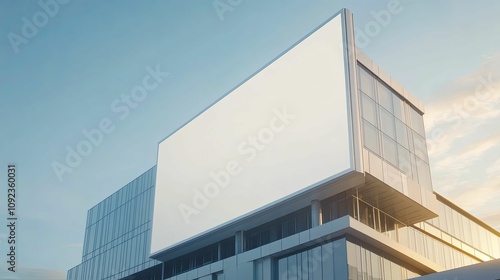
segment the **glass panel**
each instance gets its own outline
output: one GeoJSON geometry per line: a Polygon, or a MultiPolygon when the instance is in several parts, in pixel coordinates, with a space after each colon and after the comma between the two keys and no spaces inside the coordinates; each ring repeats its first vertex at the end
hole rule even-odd
{"type": "Polygon", "coordinates": [[[310,272],[310,279],[322,279],[322,275],[321,254],[321,247],[319,246],[309,250],[309,259],[315,264],[311,267],[310,272]]]}
{"type": "Polygon", "coordinates": [[[363,248],[362,251],[365,256],[365,264],[366,270],[363,272],[366,273],[367,278],[365,279],[373,279],[371,278],[372,272],[372,266],[371,253],[370,251],[363,248]]]}
{"type": "Polygon", "coordinates": [[[392,113],[393,113],[393,95],[392,91],[383,84],[379,82],[377,82],[378,96],[378,103],[381,105],[387,110],[392,113]]]}
{"type": "Polygon", "coordinates": [[[414,108],[410,107],[409,106],[410,110],[411,126],[413,130],[414,130],[422,136],[425,137],[425,132],[423,118],[414,108]]]}
{"type": "Polygon", "coordinates": [[[380,107],[381,130],[393,139],[396,139],[395,124],[395,120],[394,116],[384,109],[380,107]]]}
{"type": "Polygon", "coordinates": [[[425,139],[421,136],[414,132],[413,133],[413,138],[415,151],[415,155],[421,159],[426,162],[428,162],[428,160],[427,149],[425,139]]]}
{"type": "Polygon", "coordinates": [[[411,177],[411,169],[412,171],[410,160],[410,153],[407,149],[400,145],[398,145],[398,151],[399,165],[399,169],[408,176],[411,177]]]}
{"type": "Polygon", "coordinates": [[[363,118],[371,123],[377,127],[378,126],[377,117],[377,107],[375,101],[370,98],[366,95],[365,94],[361,94],[362,102],[362,114],[363,118]]]}
{"type": "MultiPolygon", "coordinates": [[[[299,253],[297,255],[297,271],[293,276],[296,276],[297,279],[303,278],[307,280],[308,273],[307,269],[307,265],[304,263],[307,259],[307,251],[303,251],[305,252],[299,253]]],[[[294,277],[292,277],[293,280],[294,277]]]]}
{"type": "Polygon", "coordinates": [[[334,270],[333,261],[334,263],[333,256],[333,250],[332,243],[328,243],[324,245],[322,245],[322,259],[321,257],[322,263],[322,269],[323,267],[322,273],[323,279],[334,279],[334,270]]]}
{"type": "Polygon", "coordinates": [[[371,252],[371,261],[372,265],[371,266],[372,270],[371,275],[373,278],[374,279],[381,279],[381,268],[380,270],[381,262],[381,257],[371,252]]]}
{"type": "Polygon", "coordinates": [[[383,137],[383,158],[395,166],[398,166],[398,159],[397,146],[396,142],[384,134],[383,137]]]}
{"type": "Polygon", "coordinates": [[[391,269],[392,279],[402,279],[401,271],[401,267],[398,265],[392,262],[391,263],[391,269]]]}
{"type": "Polygon", "coordinates": [[[380,151],[379,134],[377,129],[372,125],[366,121],[363,121],[363,135],[364,145],[369,149],[379,155],[381,154],[380,151]]]}
{"type": "Polygon", "coordinates": [[[334,254],[333,258],[334,264],[334,278],[328,278],[331,279],[347,279],[348,277],[347,264],[347,255],[346,240],[344,239],[339,239],[341,240],[337,240],[333,241],[334,254]]]}
{"type": "Polygon", "coordinates": [[[383,265],[384,275],[383,279],[387,280],[391,280],[392,279],[391,266],[391,262],[389,260],[385,259],[383,259],[383,265]]]}
{"type": "Polygon", "coordinates": [[[408,149],[409,149],[409,147],[407,127],[404,123],[397,119],[395,120],[396,138],[397,142],[404,147],[408,149]]]}
{"type": "Polygon", "coordinates": [[[489,250],[487,246],[488,245],[486,241],[486,231],[483,227],[479,227],[479,235],[480,245],[479,249],[484,252],[489,252],[489,250]]]}
{"type": "Polygon", "coordinates": [[[375,96],[374,85],[374,79],[370,74],[360,67],[358,67],[359,71],[359,88],[366,94],[376,100],[375,96]]]}
{"type": "Polygon", "coordinates": [[[291,278],[297,277],[297,259],[297,255],[292,255],[288,257],[287,258],[287,267],[288,265],[287,274],[290,279],[291,278]]]}
{"type": "Polygon", "coordinates": [[[431,190],[432,186],[430,174],[429,165],[418,158],[416,158],[416,162],[418,171],[418,180],[419,184],[429,190],[431,190]]]}
{"type": "MultiPolygon", "coordinates": [[[[357,269],[358,265],[357,262],[356,245],[350,242],[346,242],[347,254],[348,271],[348,275],[350,280],[356,280],[358,279],[357,274],[357,269]]],[[[322,278],[318,278],[316,279],[320,279],[322,278]]]]}
{"type": "Polygon", "coordinates": [[[410,154],[410,159],[412,170],[412,179],[417,182],[418,182],[418,174],[417,169],[416,158],[414,154],[410,154]]]}
{"type": "Polygon", "coordinates": [[[363,263],[362,259],[361,250],[360,246],[356,245],[355,244],[356,249],[356,253],[357,269],[357,278],[360,280],[364,279],[363,278],[363,263]]]}
{"type": "Polygon", "coordinates": [[[404,122],[406,118],[405,117],[404,107],[404,103],[397,95],[393,94],[393,99],[394,113],[395,117],[404,122]]]}
{"type": "Polygon", "coordinates": [[[288,278],[287,271],[288,267],[287,258],[283,258],[278,261],[278,279],[286,279],[288,278]]]}
{"type": "Polygon", "coordinates": [[[470,226],[470,221],[468,218],[464,217],[463,220],[463,225],[462,225],[464,233],[464,239],[465,243],[472,244],[472,236],[470,226]]]}

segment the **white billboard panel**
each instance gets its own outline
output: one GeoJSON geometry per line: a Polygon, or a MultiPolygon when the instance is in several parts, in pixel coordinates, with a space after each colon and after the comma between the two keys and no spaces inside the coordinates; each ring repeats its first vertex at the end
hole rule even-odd
{"type": "Polygon", "coordinates": [[[342,18],[339,14],[194,119],[159,144],[151,253],[160,251],[278,200],[302,191],[308,187],[352,168],[351,135],[349,131],[348,94],[346,88],[346,68],[342,18]]]}

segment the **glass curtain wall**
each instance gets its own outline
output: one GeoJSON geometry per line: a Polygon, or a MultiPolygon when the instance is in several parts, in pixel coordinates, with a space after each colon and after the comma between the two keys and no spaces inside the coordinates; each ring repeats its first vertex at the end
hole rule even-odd
{"type": "Polygon", "coordinates": [[[427,151],[424,124],[422,114],[405,101],[394,91],[364,68],[358,65],[359,89],[359,94],[361,102],[363,138],[363,142],[365,147],[402,172],[425,188],[432,191],[432,188],[428,156],[427,151]]]}

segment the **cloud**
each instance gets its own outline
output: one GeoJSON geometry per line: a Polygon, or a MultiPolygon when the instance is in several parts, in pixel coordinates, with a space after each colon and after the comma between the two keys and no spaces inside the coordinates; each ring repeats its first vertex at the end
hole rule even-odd
{"type": "Polygon", "coordinates": [[[14,272],[0,272],[0,278],[4,280],[66,280],[66,271],[53,270],[21,267],[20,267],[14,272]]]}
{"type": "Polygon", "coordinates": [[[493,208],[498,210],[498,206],[500,202],[500,197],[497,195],[500,188],[500,184],[499,177],[490,179],[480,185],[474,186],[456,193],[453,195],[453,201],[458,205],[472,212],[479,214],[484,214],[484,212],[489,210],[493,208]]]}
{"type": "Polygon", "coordinates": [[[500,174],[500,159],[498,159],[491,165],[486,169],[486,173],[490,175],[500,174]]]}
{"type": "Polygon", "coordinates": [[[486,59],[485,63],[474,72],[454,81],[435,93],[432,101],[427,107],[425,118],[429,153],[434,189],[447,197],[465,210],[485,219],[498,229],[499,225],[493,218],[499,219],[498,208],[500,204],[500,152],[500,124],[498,120],[500,116],[500,55],[494,55],[486,59]]]}
{"type": "MultiPolygon", "coordinates": [[[[427,137],[429,145],[429,155],[442,155],[450,150],[451,144],[455,143],[463,138],[471,135],[482,129],[486,125],[496,121],[500,115],[500,81],[495,85],[496,93],[491,95],[490,99],[478,100],[476,107],[468,107],[463,105],[467,99],[462,99],[455,97],[451,97],[446,101],[447,105],[428,106],[427,113],[425,117],[427,129],[427,137]]],[[[471,99],[475,99],[474,95],[471,99]]]]}
{"type": "Polygon", "coordinates": [[[433,95],[432,102],[426,106],[427,108],[425,116],[426,128],[430,156],[438,156],[450,151],[454,144],[464,138],[484,129],[484,126],[493,123],[500,117],[500,55],[496,55],[488,58],[484,65],[477,71],[461,78],[449,84],[444,88],[433,95]]]}
{"type": "Polygon", "coordinates": [[[465,147],[461,149],[459,153],[440,158],[439,159],[434,166],[434,170],[459,170],[472,164],[476,161],[481,160],[482,156],[489,151],[493,149],[497,149],[500,141],[500,135],[494,135],[469,144],[465,147]]]}

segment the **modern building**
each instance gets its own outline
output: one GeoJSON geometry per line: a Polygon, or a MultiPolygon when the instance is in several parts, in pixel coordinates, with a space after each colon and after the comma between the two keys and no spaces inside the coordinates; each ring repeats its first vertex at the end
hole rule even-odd
{"type": "MultiPolygon", "coordinates": [[[[354,46],[353,20],[349,11],[342,10],[184,126],[160,142],[157,165],[91,209],[88,214],[82,263],[68,271],[68,280],[95,279],[239,279],[408,279],[490,261],[500,258],[500,233],[435,192],[432,187],[423,117],[424,105],[354,46]]],[[[489,265],[489,273],[495,273],[495,265],[489,265]]]]}

